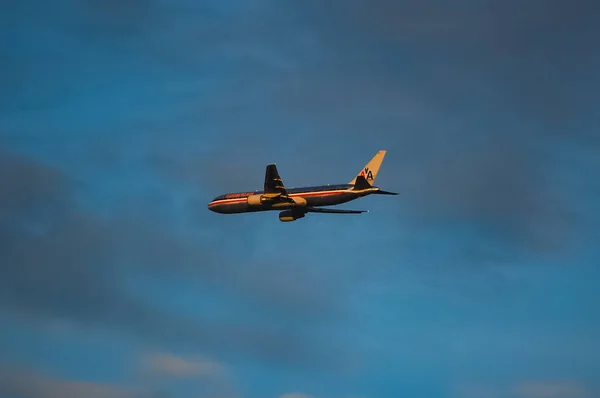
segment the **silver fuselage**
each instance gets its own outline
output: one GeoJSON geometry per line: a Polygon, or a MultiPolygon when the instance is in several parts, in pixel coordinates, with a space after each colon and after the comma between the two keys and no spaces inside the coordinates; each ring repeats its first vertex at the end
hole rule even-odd
{"type": "MultiPolygon", "coordinates": [[[[377,190],[375,187],[358,191],[351,189],[355,186],[351,184],[341,184],[337,185],[329,185],[312,187],[292,188],[286,190],[290,198],[299,197],[306,200],[306,206],[317,207],[338,205],[367,195],[377,190]]],[[[226,194],[217,197],[208,204],[208,209],[217,213],[228,214],[275,210],[282,210],[286,207],[274,207],[268,204],[257,206],[248,204],[248,197],[252,195],[261,195],[264,191],[254,191],[252,192],[243,192],[226,194]]]]}

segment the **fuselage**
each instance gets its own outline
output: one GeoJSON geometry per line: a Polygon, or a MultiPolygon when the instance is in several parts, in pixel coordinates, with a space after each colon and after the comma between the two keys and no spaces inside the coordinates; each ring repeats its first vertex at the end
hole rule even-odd
{"type": "MultiPolygon", "coordinates": [[[[319,206],[329,206],[341,204],[358,198],[367,195],[378,188],[367,189],[359,191],[351,190],[355,185],[350,184],[340,184],[336,185],[328,185],[308,187],[290,188],[286,189],[287,193],[290,198],[300,197],[306,200],[306,206],[318,207],[319,206]]],[[[218,196],[208,204],[208,209],[218,213],[229,214],[273,210],[282,210],[282,208],[274,208],[267,206],[252,206],[248,204],[248,197],[254,195],[262,195],[265,191],[250,191],[246,192],[231,193],[218,196]]]]}

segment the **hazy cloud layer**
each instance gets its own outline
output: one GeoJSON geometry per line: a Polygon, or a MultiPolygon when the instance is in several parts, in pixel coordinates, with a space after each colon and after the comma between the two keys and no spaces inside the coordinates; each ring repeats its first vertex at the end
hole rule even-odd
{"type": "Polygon", "coordinates": [[[493,386],[482,384],[470,384],[464,385],[457,389],[454,395],[458,398],[590,398],[594,395],[591,390],[582,383],[570,381],[552,380],[527,380],[512,384],[512,386],[498,385],[493,386]]]}
{"type": "MultiPolygon", "coordinates": [[[[464,221],[481,226],[494,242],[503,242],[513,248],[534,251],[558,250],[569,246],[586,228],[564,179],[551,176],[570,166],[556,155],[564,141],[573,142],[581,147],[591,144],[598,147],[598,139],[589,130],[579,127],[582,120],[593,120],[593,105],[600,100],[587,85],[597,86],[591,69],[575,70],[572,61],[577,58],[583,65],[598,64],[595,48],[599,31],[591,16],[600,14],[594,2],[576,2],[566,8],[563,2],[496,3],[419,5],[413,2],[381,2],[371,3],[356,1],[340,7],[314,5],[315,33],[323,49],[318,55],[329,54],[312,69],[279,87],[279,97],[300,124],[313,124],[319,136],[324,129],[334,132],[312,140],[310,145],[327,147],[337,141],[368,143],[390,148],[385,174],[386,185],[402,192],[403,214],[431,223],[464,221]],[[569,61],[567,66],[561,60],[567,53],[569,61]],[[379,43],[367,48],[365,43],[379,43]]],[[[599,190],[590,174],[569,174],[568,178],[591,182],[588,192],[599,190]]]]}
{"type": "Polygon", "coordinates": [[[144,356],[141,360],[141,367],[146,371],[154,374],[179,378],[193,378],[200,377],[215,378],[225,376],[225,371],[222,365],[216,362],[210,360],[199,358],[195,358],[191,359],[179,357],[168,353],[157,353],[144,356]]]}
{"type": "MultiPolygon", "coordinates": [[[[592,77],[600,61],[595,54],[598,30],[593,18],[600,13],[594,2],[582,1],[566,5],[562,2],[499,3],[422,5],[414,2],[371,2],[354,1],[339,3],[308,2],[298,6],[266,2],[244,15],[216,7],[207,9],[213,23],[189,26],[178,46],[166,48],[156,38],[179,40],[178,32],[163,31],[158,23],[145,32],[140,41],[154,46],[137,48],[135,54],[157,57],[157,62],[179,60],[187,72],[210,64],[216,58],[228,63],[236,74],[221,76],[219,95],[182,105],[183,112],[210,137],[219,132],[223,140],[215,140],[219,155],[191,148],[151,148],[150,159],[172,179],[188,178],[196,186],[208,181],[216,190],[254,189],[248,181],[262,172],[262,163],[252,159],[283,157],[309,174],[340,164],[352,171],[360,165],[330,150],[341,147],[355,154],[363,146],[372,147],[365,159],[382,146],[391,149],[383,174],[387,185],[402,192],[402,214],[430,226],[437,221],[473,223],[490,244],[499,244],[503,249],[545,253],[566,249],[591,227],[589,218],[574,204],[573,183],[590,183],[582,192],[597,192],[599,188],[587,171],[582,174],[568,172],[569,160],[562,157],[559,150],[566,141],[580,150],[589,145],[598,148],[598,137],[581,124],[593,120],[594,105],[599,103],[592,77]],[[187,52],[192,38],[202,44],[201,51],[187,52]],[[284,133],[295,138],[292,146],[278,137],[284,133]],[[244,134],[230,144],[234,129],[244,134]],[[235,26],[224,30],[221,20],[230,21],[235,26]],[[271,148],[275,141],[283,145],[275,153],[271,148]],[[174,51],[171,57],[162,57],[162,50],[174,51]],[[261,116],[267,107],[269,116],[261,116]]],[[[585,151],[572,167],[586,168],[598,153],[585,151]]],[[[162,19],[176,18],[183,11],[175,7],[162,9],[162,19]]],[[[300,172],[285,172],[283,181],[297,182],[300,172]]],[[[182,142],[188,142],[188,134],[182,134],[182,142]]]]}
{"type": "Polygon", "coordinates": [[[41,375],[35,372],[25,371],[12,371],[4,368],[0,368],[0,394],[11,397],[20,398],[78,398],[82,397],[97,398],[134,398],[149,397],[152,395],[142,395],[125,387],[103,383],[88,382],[59,379],[41,375]]]}
{"type": "Polygon", "coordinates": [[[300,393],[287,393],[282,395],[278,398],[312,398],[312,397],[306,394],[300,393]]]}
{"type": "Polygon", "coordinates": [[[223,259],[207,246],[179,238],[164,228],[158,228],[137,218],[124,215],[107,221],[79,209],[77,203],[70,198],[68,181],[55,170],[30,160],[4,153],[0,185],[11,188],[3,191],[0,230],[1,239],[0,262],[2,306],[6,309],[42,319],[60,319],[71,320],[85,327],[117,328],[133,333],[142,338],[181,344],[197,344],[202,347],[221,348],[231,352],[246,348],[258,355],[303,359],[312,350],[297,340],[302,334],[289,328],[281,332],[275,327],[258,326],[252,323],[198,321],[175,315],[152,305],[131,293],[127,281],[144,270],[176,279],[186,274],[198,287],[224,283],[222,289],[236,291],[242,296],[260,298],[267,292],[263,299],[273,303],[265,312],[297,307],[295,300],[313,299],[315,293],[304,291],[292,293],[281,288],[280,278],[289,278],[288,274],[273,268],[267,277],[252,276],[259,268],[232,274],[218,266],[223,259]],[[234,283],[238,288],[224,287],[234,283]]]}
{"type": "Polygon", "coordinates": [[[554,382],[550,381],[528,381],[521,383],[515,387],[515,392],[517,396],[525,398],[588,398],[593,396],[589,389],[577,382],[564,382],[558,381],[554,382]]]}
{"type": "MultiPolygon", "coordinates": [[[[375,1],[233,2],[65,0],[53,3],[29,0],[6,5],[0,16],[0,88],[0,309],[24,323],[8,327],[42,327],[58,318],[85,330],[104,331],[189,356],[157,355],[147,363],[155,372],[196,375],[213,368],[193,359],[205,355],[220,362],[242,358],[246,387],[274,397],[296,386],[316,397],[341,396],[357,385],[365,396],[386,396],[385,384],[412,396],[467,374],[528,367],[572,377],[597,365],[594,331],[600,326],[592,304],[597,301],[596,280],[600,146],[598,133],[600,8],[596,1],[458,2],[375,1]],[[261,188],[265,163],[277,162],[286,186],[347,182],[378,149],[389,149],[377,184],[402,195],[392,198],[369,198],[346,207],[374,209],[366,218],[313,217],[283,226],[273,214],[223,217],[207,212],[206,203],[220,193],[261,188]],[[341,372],[359,369],[342,393],[341,372]],[[300,370],[326,369],[328,379],[309,376],[300,370]],[[414,382],[398,380],[398,372],[414,382]]],[[[584,394],[576,385],[547,382],[510,388],[470,390],[479,394],[584,394]]],[[[27,387],[11,378],[12,391],[27,387]]]]}

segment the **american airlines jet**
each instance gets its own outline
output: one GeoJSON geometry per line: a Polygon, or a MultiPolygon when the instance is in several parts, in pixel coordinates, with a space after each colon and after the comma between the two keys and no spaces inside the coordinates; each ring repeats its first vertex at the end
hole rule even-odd
{"type": "Polygon", "coordinates": [[[276,210],[280,210],[279,219],[283,222],[288,222],[305,217],[306,213],[360,214],[367,211],[324,208],[322,207],[337,205],[372,194],[398,195],[396,193],[384,191],[373,185],[382,162],[386,154],[386,150],[380,150],[359,173],[356,177],[346,184],[293,188],[285,188],[275,164],[267,164],[263,191],[232,193],[222,195],[217,197],[208,204],[208,209],[217,213],[229,214],[276,210]]]}

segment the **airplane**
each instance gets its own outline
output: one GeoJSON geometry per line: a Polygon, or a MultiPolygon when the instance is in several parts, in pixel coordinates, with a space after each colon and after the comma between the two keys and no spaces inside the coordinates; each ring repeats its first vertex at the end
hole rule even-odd
{"type": "Polygon", "coordinates": [[[398,195],[397,193],[384,191],[373,185],[382,162],[386,154],[386,150],[380,150],[356,176],[356,177],[346,184],[293,188],[286,189],[275,164],[267,164],[263,191],[231,193],[218,196],[208,204],[208,209],[216,213],[227,214],[280,210],[279,218],[281,222],[290,222],[304,217],[308,213],[357,214],[368,212],[364,210],[349,210],[322,208],[324,206],[330,206],[342,204],[371,194],[398,195]]]}

